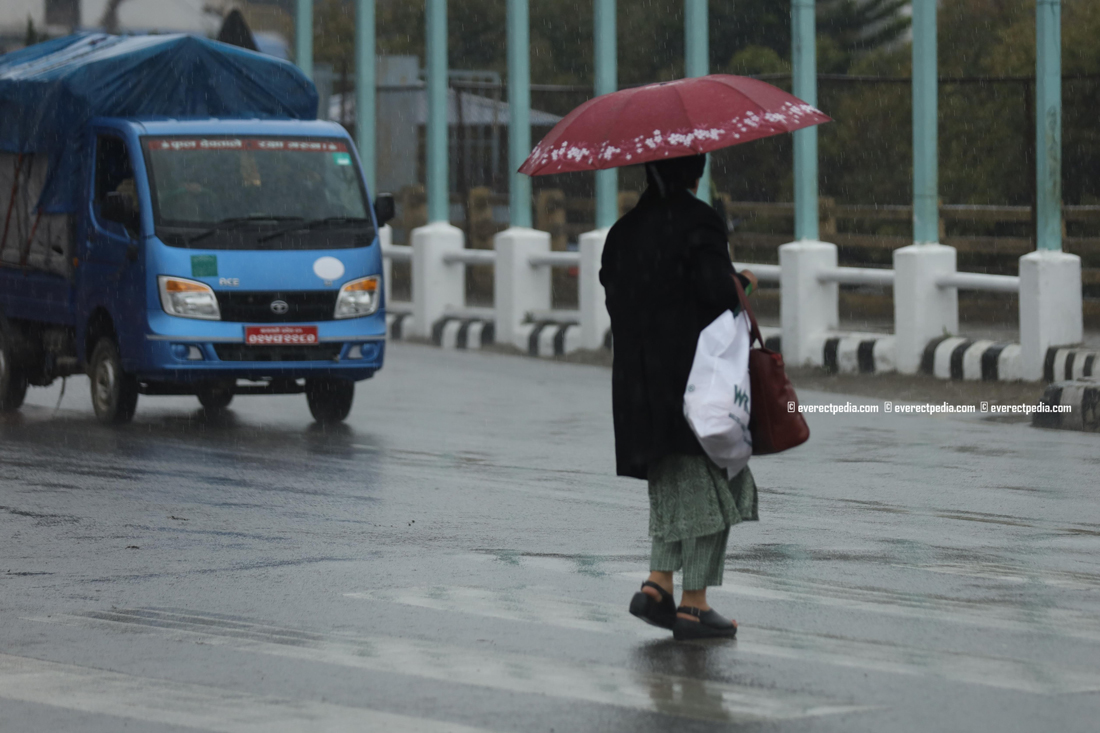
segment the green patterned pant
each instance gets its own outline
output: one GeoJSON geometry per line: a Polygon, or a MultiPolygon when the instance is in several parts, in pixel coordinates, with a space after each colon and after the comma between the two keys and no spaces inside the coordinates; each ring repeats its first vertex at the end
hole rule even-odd
{"type": "Polygon", "coordinates": [[[728,527],[716,533],[700,537],[690,538],[679,541],[666,541],[653,537],[652,542],[650,570],[656,572],[673,572],[683,569],[682,589],[689,591],[701,590],[709,586],[717,586],[722,584],[725,556],[729,531],[728,527]]]}

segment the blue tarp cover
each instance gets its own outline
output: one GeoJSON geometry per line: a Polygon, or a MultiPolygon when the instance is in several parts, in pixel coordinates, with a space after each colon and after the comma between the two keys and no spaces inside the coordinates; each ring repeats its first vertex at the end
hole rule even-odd
{"type": "Polygon", "coordinates": [[[242,118],[315,119],[318,103],[317,90],[307,78],[291,63],[204,38],[182,35],[124,36],[80,34],[41,43],[0,57],[0,152],[48,154],[51,169],[38,205],[44,213],[76,212],[83,185],[83,159],[80,148],[86,122],[97,116],[140,118],[242,118]]]}

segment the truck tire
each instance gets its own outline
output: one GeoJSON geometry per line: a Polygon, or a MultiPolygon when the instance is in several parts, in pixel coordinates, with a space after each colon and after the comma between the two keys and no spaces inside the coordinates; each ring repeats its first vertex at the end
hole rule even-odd
{"type": "Polygon", "coordinates": [[[196,389],[196,395],[203,408],[209,413],[217,413],[227,408],[234,398],[234,393],[231,387],[223,385],[204,385],[196,389]]]}
{"type": "Polygon", "coordinates": [[[136,379],[123,371],[117,346],[112,338],[104,337],[99,340],[93,352],[89,369],[93,405],[97,418],[102,422],[108,424],[123,424],[129,422],[135,413],[138,396],[138,384],[136,379]]]}
{"type": "Polygon", "coordinates": [[[333,423],[343,421],[350,412],[354,398],[355,384],[352,380],[336,378],[318,378],[306,380],[306,396],[310,411],[315,420],[321,423],[333,423]]]}
{"type": "Polygon", "coordinates": [[[0,413],[14,411],[20,408],[23,403],[28,385],[25,376],[14,358],[13,350],[10,337],[5,331],[5,323],[0,320],[0,413]]]}

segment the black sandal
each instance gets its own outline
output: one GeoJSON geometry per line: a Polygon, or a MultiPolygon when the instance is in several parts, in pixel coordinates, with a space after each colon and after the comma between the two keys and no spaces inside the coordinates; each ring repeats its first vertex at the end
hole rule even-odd
{"type": "Polygon", "coordinates": [[[737,624],[725,618],[712,609],[703,611],[695,607],[682,606],[677,609],[677,613],[689,614],[695,617],[698,621],[677,618],[673,627],[674,638],[679,641],[703,639],[736,638],[737,624]]]}
{"type": "Polygon", "coordinates": [[[672,595],[656,583],[650,581],[646,581],[642,584],[642,588],[649,587],[657,590],[661,597],[660,602],[641,590],[633,596],[629,609],[631,614],[652,625],[667,629],[673,629],[676,623],[676,606],[672,595]]]}

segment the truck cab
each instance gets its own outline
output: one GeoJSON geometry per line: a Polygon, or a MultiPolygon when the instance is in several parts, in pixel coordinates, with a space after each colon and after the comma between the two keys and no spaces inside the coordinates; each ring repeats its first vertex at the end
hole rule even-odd
{"type": "Polygon", "coordinates": [[[383,364],[386,334],[379,229],[393,214],[393,197],[379,196],[372,206],[354,145],[342,126],[313,120],[231,119],[139,119],[96,117],[86,127],[82,148],[86,194],[67,223],[71,259],[61,274],[0,262],[0,410],[17,408],[28,385],[47,385],[55,378],[82,371],[90,376],[94,410],[101,421],[120,424],[133,418],[139,395],[195,394],[207,411],[223,410],[236,395],[304,393],[315,420],[342,421],[351,408],[356,382],[370,378],[383,364]]]}

